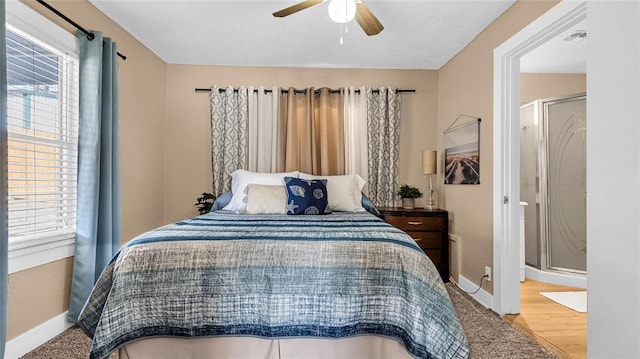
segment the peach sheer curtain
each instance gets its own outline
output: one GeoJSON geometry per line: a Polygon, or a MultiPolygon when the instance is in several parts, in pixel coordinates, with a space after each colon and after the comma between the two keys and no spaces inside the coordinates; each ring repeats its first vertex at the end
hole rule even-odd
{"type": "Polygon", "coordinates": [[[290,87],[286,93],[281,92],[279,102],[277,168],[277,172],[294,171],[299,171],[317,175],[340,175],[345,173],[345,157],[343,97],[342,92],[332,92],[329,88],[297,90],[290,87]]]}

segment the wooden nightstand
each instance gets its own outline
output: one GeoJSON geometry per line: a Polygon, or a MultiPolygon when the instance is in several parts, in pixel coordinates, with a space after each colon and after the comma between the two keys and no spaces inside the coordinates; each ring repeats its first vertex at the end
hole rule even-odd
{"type": "Polygon", "coordinates": [[[382,207],[377,209],[379,210],[383,219],[388,223],[406,232],[414,239],[436,266],[444,282],[449,282],[449,257],[448,234],[448,212],[441,209],[435,209],[431,210],[422,208],[417,208],[410,210],[404,209],[400,207],[382,207]]]}

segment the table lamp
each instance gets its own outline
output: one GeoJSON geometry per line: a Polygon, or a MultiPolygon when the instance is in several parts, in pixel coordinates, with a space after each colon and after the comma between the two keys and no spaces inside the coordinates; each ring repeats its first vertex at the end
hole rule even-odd
{"type": "Polygon", "coordinates": [[[433,150],[424,150],[422,156],[422,162],[423,172],[425,175],[429,175],[429,196],[425,208],[430,209],[435,209],[435,202],[433,198],[433,192],[432,175],[437,173],[437,151],[433,150]]]}

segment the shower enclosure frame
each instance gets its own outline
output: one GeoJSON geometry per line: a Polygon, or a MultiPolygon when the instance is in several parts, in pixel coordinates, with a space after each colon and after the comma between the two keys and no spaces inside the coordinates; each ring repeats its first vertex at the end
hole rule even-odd
{"type": "Polygon", "coordinates": [[[534,203],[538,221],[537,232],[538,254],[540,270],[551,273],[575,275],[580,276],[586,276],[588,271],[572,268],[567,268],[559,266],[553,266],[551,259],[552,253],[551,248],[551,219],[549,187],[550,178],[548,169],[550,148],[549,145],[549,107],[555,104],[566,102],[575,101],[586,100],[586,93],[540,99],[524,105],[523,106],[534,104],[533,110],[534,122],[537,126],[535,154],[536,160],[536,180],[535,184],[536,190],[537,203],[534,203]]]}

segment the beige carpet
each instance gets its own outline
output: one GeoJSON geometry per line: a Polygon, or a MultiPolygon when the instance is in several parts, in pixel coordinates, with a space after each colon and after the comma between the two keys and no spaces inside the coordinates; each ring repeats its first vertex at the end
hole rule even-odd
{"type": "MultiPolygon", "coordinates": [[[[469,296],[450,284],[446,284],[449,294],[456,309],[470,345],[473,359],[513,359],[517,358],[536,359],[553,359],[557,357],[538,344],[531,338],[514,328],[495,313],[483,307],[469,296]]],[[[25,359],[86,359],[90,345],[90,340],[76,327],[72,327],[57,337],[23,357],[25,359]]],[[[117,359],[117,355],[112,355],[110,359],[117,359]]]]}
{"type": "Polygon", "coordinates": [[[558,357],[541,346],[530,337],[512,326],[496,313],[484,307],[449,282],[447,289],[454,305],[470,345],[473,359],[514,359],[518,358],[529,359],[551,359],[558,357]]]}

